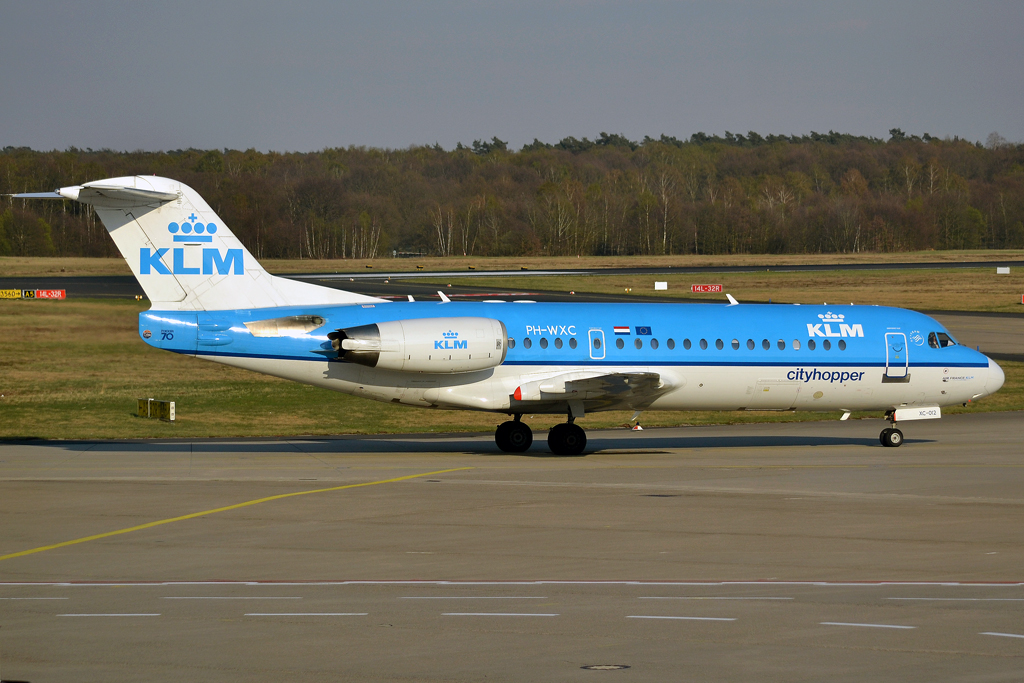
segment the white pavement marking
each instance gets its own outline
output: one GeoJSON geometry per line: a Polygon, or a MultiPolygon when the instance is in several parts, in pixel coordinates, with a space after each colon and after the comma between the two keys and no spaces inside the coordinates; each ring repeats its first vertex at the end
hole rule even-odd
{"type": "Polygon", "coordinates": [[[820,622],[821,625],[839,626],[858,627],[876,628],[899,629],[916,629],[916,626],[896,625],[881,624],[859,623],[835,622],[820,622]]]}
{"type": "Polygon", "coordinates": [[[560,615],[556,613],[443,613],[443,616],[486,616],[509,617],[556,617],[560,615]]]}
{"type": "Polygon", "coordinates": [[[310,612],[306,613],[246,613],[245,616],[281,616],[285,617],[308,616],[367,616],[369,613],[336,613],[314,612],[310,612]]]}
{"type": "Polygon", "coordinates": [[[1024,639],[1024,635],[1016,634],[1005,633],[995,632],[983,632],[979,635],[984,635],[1004,637],[1015,638],[1020,639],[1024,639]]]}
{"type": "Polygon", "coordinates": [[[303,598],[300,596],[163,596],[162,599],[185,600],[298,600],[303,598]]]}
{"type": "Polygon", "coordinates": [[[663,600],[784,600],[793,600],[793,597],[777,597],[761,596],[739,597],[712,596],[641,596],[638,599],[663,600]]]}
{"type": "Polygon", "coordinates": [[[70,598],[64,597],[0,597],[0,600],[66,600],[70,598]]]}
{"type": "Polygon", "coordinates": [[[545,596],[403,596],[399,599],[411,599],[415,600],[422,599],[442,599],[446,600],[467,599],[479,600],[492,599],[520,599],[524,600],[543,599],[549,599],[545,596]]]}
{"type": "Polygon", "coordinates": [[[57,617],[157,617],[162,615],[159,613],[74,613],[70,614],[58,614],[57,617]]]}
{"type": "Polygon", "coordinates": [[[699,621],[720,621],[725,622],[736,621],[736,618],[697,617],[685,616],[663,616],[641,615],[630,615],[625,618],[638,619],[676,620],[699,621]]]}
{"type": "Polygon", "coordinates": [[[888,600],[911,601],[967,601],[1020,602],[1024,602],[1024,598],[943,598],[921,597],[889,597],[888,600]]]}

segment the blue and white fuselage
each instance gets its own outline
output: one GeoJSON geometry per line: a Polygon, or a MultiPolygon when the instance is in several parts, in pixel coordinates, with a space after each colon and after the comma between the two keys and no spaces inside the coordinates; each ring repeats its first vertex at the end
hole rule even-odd
{"type": "MultiPolygon", "coordinates": [[[[269,275],[201,197],[187,185],[163,177],[133,176],[92,182],[25,197],[75,200],[92,205],[151,301],[152,309],[139,315],[139,334],[151,346],[375,400],[440,409],[467,409],[515,415],[496,430],[496,441],[503,450],[522,451],[532,442],[532,432],[517,418],[525,413],[564,413],[568,421],[552,429],[547,440],[556,453],[580,453],[587,440],[575,420],[598,410],[880,410],[892,421],[940,417],[942,406],[966,403],[1000,389],[1004,372],[983,354],[958,344],[936,320],[914,311],[886,307],[720,304],[582,304],[515,302],[407,302],[398,303],[269,275]]],[[[887,429],[879,436],[883,444],[897,447],[903,440],[899,429],[887,429]]]]}
{"type": "MultiPolygon", "coordinates": [[[[140,335],[152,346],[372,399],[439,408],[519,412],[567,413],[568,401],[579,400],[584,412],[606,409],[661,410],[884,410],[908,406],[942,406],[968,402],[997,390],[1003,383],[1002,369],[983,354],[954,342],[940,347],[935,340],[948,333],[935,319],[909,310],[870,306],[798,306],[780,305],[404,302],[206,312],[149,311],[140,315],[140,335]],[[401,371],[373,368],[337,359],[327,333],[395,320],[482,318],[500,321],[507,331],[507,352],[499,366],[465,372],[401,371]],[[523,397],[523,387],[573,373],[658,375],[658,383],[647,391],[618,393],[538,391],[523,397]],[[323,323],[311,331],[285,330],[279,335],[254,337],[247,325],[265,320],[307,316],[321,318],[323,323]],[[823,318],[843,316],[843,323],[822,323],[823,318]]],[[[441,337],[429,340],[437,358],[469,353],[441,337]]]]}

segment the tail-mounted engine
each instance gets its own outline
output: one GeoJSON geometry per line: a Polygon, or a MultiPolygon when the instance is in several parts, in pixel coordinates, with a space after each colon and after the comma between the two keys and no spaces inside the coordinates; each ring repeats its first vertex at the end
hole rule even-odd
{"type": "Polygon", "coordinates": [[[341,360],[374,368],[423,373],[458,373],[482,370],[500,365],[505,360],[507,332],[503,323],[494,319],[474,317],[448,317],[390,321],[336,330],[327,335],[341,360]]]}

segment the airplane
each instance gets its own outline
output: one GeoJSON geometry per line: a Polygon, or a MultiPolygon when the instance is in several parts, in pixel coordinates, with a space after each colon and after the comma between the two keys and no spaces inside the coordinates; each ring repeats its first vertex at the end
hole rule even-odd
{"type": "Polygon", "coordinates": [[[270,275],[195,190],[178,181],[154,176],[132,176],[100,180],[41,193],[15,194],[17,198],[74,200],[93,207],[144,290],[152,308],[139,314],[139,336],[153,347],[374,400],[435,409],[485,411],[510,416],[495,431],[496,446],[504,452],[522,453],[533,445],[532,429],[521,419],[524,414],[562,414],[567,420],[549,429],[547,444],[556,455],[578,455],[586,449],[586,432],[575,422],[590,412],[629,409],[638,415],[650,410],[710,410],[843,411],[844,421],[852,411],[880,411],[890,424],[878,436],[883,447],[899,447],[905,438],[897,423],[941,418],[941,407],[967,403],[996,392],[1005,381],[1001,367],[985,355],[958,343],[938,321],[918,312],[893,307],[740,304],[729,294],[729,304],[611,303],[541,303],[526,301],[453,302],[440,291],[438,301],[392,301],[270,275]]]}

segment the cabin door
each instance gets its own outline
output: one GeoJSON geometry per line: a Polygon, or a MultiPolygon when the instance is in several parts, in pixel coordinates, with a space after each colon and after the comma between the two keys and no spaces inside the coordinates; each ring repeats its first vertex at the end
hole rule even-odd
{"type": "Polygon", "coordinates": [[[599,329],[589,329],[590,358],[596,360],[605,359],[605,342],[603,330],[599,329]]]}
{"type": "Polygon", "coordinates": [[[902,333],[890,333],[885,334],[886,348],[886,364],[885,377],[893,379],[902,379],[907,377],[908,373],[908,353],[906,336],[902,333]]]}

